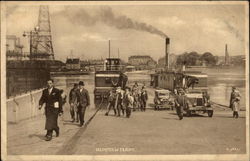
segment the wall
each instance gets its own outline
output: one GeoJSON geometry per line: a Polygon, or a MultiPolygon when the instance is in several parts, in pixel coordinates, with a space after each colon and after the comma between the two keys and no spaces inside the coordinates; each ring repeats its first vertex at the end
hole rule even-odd
{"type": "Polygon", "coordinates": [[[28,119],[36,116],[41,115],[44,113],[44,106],[41,111],[37,108],[39,107],[38,103],[40,98],[42,94],[42,89],[34,91],[32,91],[32,92],[11,98],[6,101],[7,123],[17,123],[22,120],[28,119]]]}
{"type": "Polygon", "coordinates": [[[6,80],[6,90],[7,98],[13,97],[29,91],[42,88],[46,86],[46,82],[50,77],[50,70],[47,63],[44,61],[7,61],[6,80]]]}

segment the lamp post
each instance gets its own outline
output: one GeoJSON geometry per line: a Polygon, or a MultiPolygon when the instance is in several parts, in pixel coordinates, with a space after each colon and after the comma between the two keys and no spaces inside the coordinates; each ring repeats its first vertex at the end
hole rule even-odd
{"type": "Polygon", "coordinates": [[[34,36],[37,35],[38,35],[39,31],[39,27],[38,26],[33,29],[35,30],[28,31],[30,32],[24,31],[23,36],[23,37],[27,37],[26,36],[30,38],[29,41],[30,39],[30,60],[32,58],[33,54],[34,54],[32,50],[34,46],[33,47],[34,36]]]}
{"type": "MultiPolygon", "coordinates": [[[[35,53],[33,53],[34,44],[34,40],[35,36],[38,36],[39,31],[39,27],[35,27],[34,30],[32,30],[28,32],[24,31],[23,36],[23,37],[27,37],[26,36],[30,38],[29,40],[30,42],[30,60],[32,60],[35,53]]],[[[31,70],[30,68],[31,72],[26,72],[25,75],[26,92],[30,91],[31,89],[31,85],[29,81],[28,83],[28,77],[30,77],[30,73],[34,73],[32,72],[32,68],[31,70]]],[[[37,50],[34,51],[37,52],[37,50]]]]}

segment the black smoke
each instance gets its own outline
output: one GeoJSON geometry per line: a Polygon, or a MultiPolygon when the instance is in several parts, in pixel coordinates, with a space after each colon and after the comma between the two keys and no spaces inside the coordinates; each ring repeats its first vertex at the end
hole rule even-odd
{"type": "Polygon", "coordinates": [[[106,6],[104,7],[100,7],[100,10],[94,15],[89,14],[85,9],[77,7],[66,7],[64,13],[64,15],[68,15],[66,17],[73,23],[79,25],[91,26],[96,24],[97,22],[101,22],[109,26],[114,27],[121,30],[124,29],[133,29],[139,31],[149,32],[149,33],[158,35],[165,38],[168,36],[166,34],[155,27],[151,25],[134,20],[124,15],[116,15],[113,11],[111,7],[106,6]]]}

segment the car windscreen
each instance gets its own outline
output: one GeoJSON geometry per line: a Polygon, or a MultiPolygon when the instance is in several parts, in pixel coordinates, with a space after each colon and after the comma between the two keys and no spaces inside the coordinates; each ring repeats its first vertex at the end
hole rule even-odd
{"type": "Polygon", "coordinates": [[[158,96],[168,96],[168,93],[158,93],[158,96]]]}

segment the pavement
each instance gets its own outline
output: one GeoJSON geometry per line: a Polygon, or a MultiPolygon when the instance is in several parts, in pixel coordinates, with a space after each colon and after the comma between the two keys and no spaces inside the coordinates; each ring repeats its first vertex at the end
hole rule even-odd
{"type": "Polygon", "coordinates": [[[87,108],[85,119],[87,122],[84,127],[79,127],[77,123],[70,123],[69,107],[65,105],[64,115],[59,118],[60,136],[55,138],[55,133],[51,142],[44,141],[45,129],[44,131],[45,121],[45,116],[43,115],[23,121],[17,124],[8,124],[7,129],[7,151],[8,155],[100,155],[121,154],[140,155],[149,154],[153,155],[182,154],[242,154],[246,152],[246,124],[245,111],[240,111],[240,118],[236,119],[232,118],[232,111],[216,108],[214,112],[214,116],[210,119],[206,114],[196,115],[179,120],[175,112],[166,110],[156,111],[149,109],[144,112],[138,111],[132,112],[131,118],[119,117],[113,116],[113,110],[108,117],[104,115],[106,110],[97,111],[94,107],[87,108]]]}

